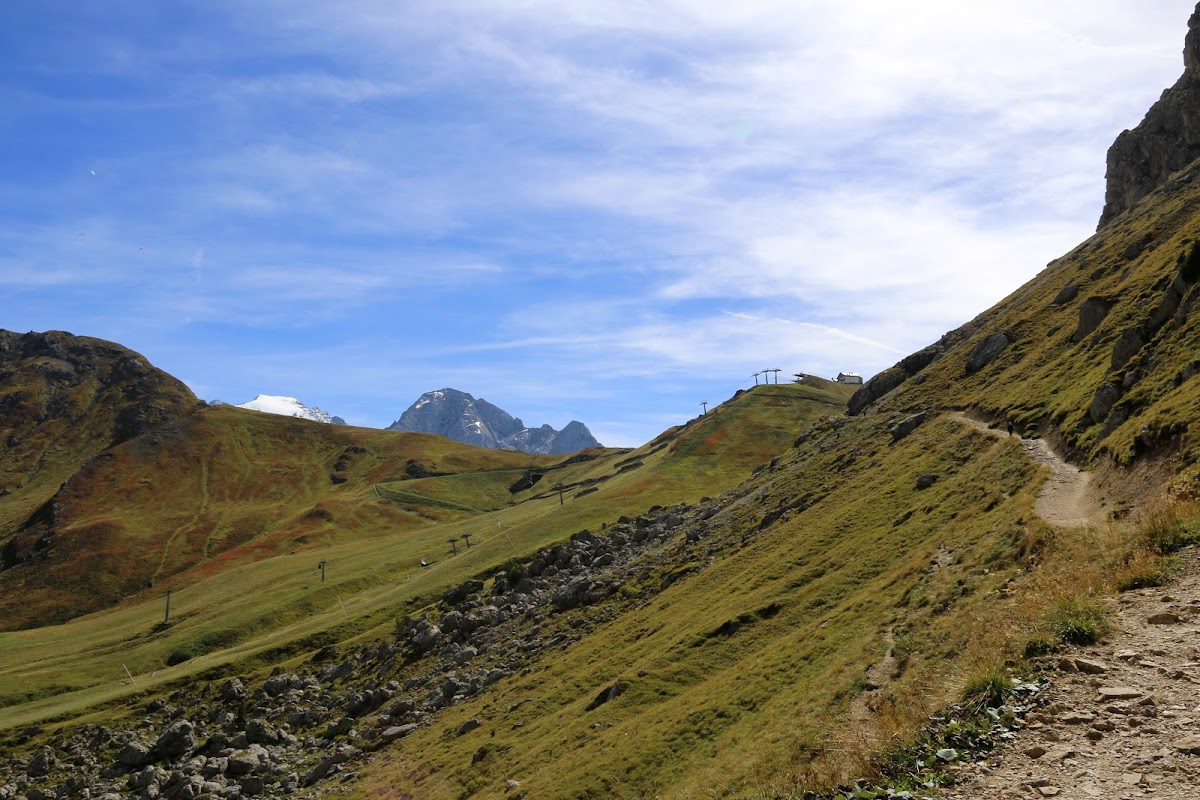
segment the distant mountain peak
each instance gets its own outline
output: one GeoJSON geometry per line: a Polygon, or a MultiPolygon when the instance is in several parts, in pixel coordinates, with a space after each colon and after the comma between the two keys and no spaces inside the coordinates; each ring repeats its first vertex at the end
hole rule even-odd
{"type": "Polygon", "coordinates": [[[566,454],[601,445],[582,422],[571,421],[560,432],[547,424],[536,428],[526,427],[522,420],[513,416],[482,398],[477,399],[465,392],[450,387],[424,393],[387,429],[436,434],[468,444],[496,449],[514,449],[535,454],[566,454]]]}
{"type": "Polygon", "coordinates": [[[252,400],[235,407],[242,408],[268,413],[305,419],[332,424],[345,424],[345,420],[338,416],[331,415],[318,407],[308,407],[295,397],[259,394],[252,400]]]}

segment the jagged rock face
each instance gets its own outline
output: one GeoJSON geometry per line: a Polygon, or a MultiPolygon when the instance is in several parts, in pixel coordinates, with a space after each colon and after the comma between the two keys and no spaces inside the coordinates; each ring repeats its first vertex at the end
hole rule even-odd
{"type": "Polygon", "coordinates": [[[1106,201],[1099,223],[1102,227],[1165,182],[1171,174],[1185,167],[1200,156],[1200,4],[1189,20],[1189,30],[1185,39],[1184,56],[1185,71],[1173,87],[1165,91],[1136,129],[1123,131],[1108,151],[1106,201]]]}
{"type": "Polygon", "coordinates": [[[423,394],[389,429],[437,434],[461,442],[494,449],[514,449],[536,454],[565,454],[600,445],[583,423],[572,421],[560,432],[547,425],[536,428],[527,428],[522,421],[483,399],[477,399],[464,392],[447,388],[423,394]]]}

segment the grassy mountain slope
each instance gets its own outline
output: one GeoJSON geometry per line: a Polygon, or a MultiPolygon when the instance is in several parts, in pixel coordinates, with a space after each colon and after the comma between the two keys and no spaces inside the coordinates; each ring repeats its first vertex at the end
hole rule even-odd
{"type": "MultiPolygon", "coordinates": [[[[74,556],[59,563],[50,555],[19,592],[29,606],[40,598],[43,615],[55,613],[64,596],[99,591],[92,559],[141,583],[155,578],[157,587],[128,594],[116,607],[51,627],[0,633],[0,697],[7,725],[78,710],[134,689],[122,682],[127,667],[141,688],[232,663],[252,664],[314,648],[393,619],[400,609],[427,605],[448,587],[580,530],[664,504],[688,502],[734,485],[788,444],[814,420],[838,413],[849,393],[842,386],[815,381],[810,385],[779,385],[750,391],[634,451],[592,451],[575,458],[478,449],[433,436],[330,426],[224,407],[209,409],[107,452],[61,492],[53,537],[65,541],[49,550],[74,556]],[[172,626],[161,630],[164,588],[172,586],[172,626]],[[508,489],[531,471],[544,477],[515,494],[508,489]],[[94,533],[106,525],[112,545],[97,554],[94,533]],[[470,549],[460,540],[453,556],[446,539],[472,533],[470,549]],[[327,560],[327,580],[322,584],[315,566],[327,560]],[[411,473],[427,477],[396,480],[411,473]]],[[[13,594],[5,593],[16,614],[22,611],[13,594]]]]}
{"type": "Polygon", "coordinates": [[[522,467],[530,460],[518,452],[477,449],[432,436],[390,433],[323,424],[226,407],[207,408],[101,454],[68,479],[46,512],[22,529],[17,538],[35,552],[27,561],[0,574],[0,606],[7,628],[57,622],[104,607],[163,582],[176,586],[194,581],[197,577],[267,557],[349,538],[401,532],[437,523],[444,512],[437,508],[407,508],[374,497],[373,484],[400,475],[418,463],[421,470],[481,472],[522,467]]]}
{"type": "Polygon", "coordinates": [[[962,664],[979,629],[972,619],[995,603],[998,591],[1023,573],[1023,559],[1042,528],[1030,511],[1038,474],[1015,441],[1001,442],[945,419],[894,445],[883,418],[820,428],[756,479],[723,497],[704,538],[674,537],[648,560],[649,575],[622,588],[606,609],[563,613],[537,623],[543,629],[570,631],[586,616],[609,618],[578,644],[550,655],[528,675],[498,684],[496,691],[465,702],[407,738],[369,769],[362,797],[387,796],[385,786],[423,797],[500,796],[510,777],[536,797],[739,796],[772,786],[788,790],[837,770],[830,762],[850,762],[831,733],[865,685],[865,666],[882,658],[891,639],[903,655],[884,703],[907,703],[909,695],[943,697],[945,663],[962,664]],[[658,592],[664,572],[684,567],[686,575],[658,592]],[[940,476],[933,488],[917,489],[917,475],[927,472],[940,476]],[[464,736],[453,733],[472,717],[483,724],[464,736]],[[622,687],[614,699],[595,705],[614,686],[622,687]]]}
{"type": "Polygon", "coordinates": [[[923,380],[907,380],[876,405],[881,410],[904,410],[933,405],[974,408],[990,417],[1011,419],[1023,429],[1038,429],[1058,439],[1077,459],[1129,465],[1140,459],[1169,459],[1179,492],[1194,493],[1200,489],[1200,432],[1195,423],[1200,401],[1200,240],[1200,165],[1194,164],[1049,267],[1027,285],[943,340],[944,350],[924,369],[892,369],[923,380]],[[1001,336],[1010,342],[991,361],[973,370],[968,364],[972,354],[990,338],[1001,336]]]}
{"type": "Polygon", "coordinates": [[[199,401],[180,381],[153,367],[141,355],[113,343],[57,331],[23,334],[0,331],[0,569],[7,568],[31,555],[30,543],[12,541],[17,528],[52,497],[62,483],[100,452],[156,426],[189,413],[199,401]]]}
{"type": "MultiPolygon", "coordinates": [[[[1200,287],[1200,165],[1193,165],[1001,303],[872,382],[856,397],[856,420],[820,429],[730,496],[720,498],[706,547],[679,532],[655,558],[686,576],[659,591],[662,568],[627,586],[583,642],[547,656],[531,673],[460,705],[411,735],[370,768],[360,796],[387,797],[390,786],[417,796],[501,796],[510,778],[539,797],[783,796],[868,771],[874,733],[911,730],[928,710],[955,698],[966,682],[1000,658],[1020,658],[1027,644],[1042,641],[1051,619],[1130,568],[1140,535],[1135,525],[1094,532],[1060,533],[1036,517],[1032,502],[1045,475],[1012,440],[992,440],[937,412],[909,437],[892,443],[888,431],[905,415],[923,409],[963,408],[1050,436],[1076,459],[1103,465],[1111,494],[1197,493],[1197,411],[1200,407],[1200,287]],[[879,661],[889,665],[886,686],[868,692],[868,670],[879,661]],[[920,488],[918,473],[937,477],[930,487],[920,488]]],[[[542,632],[577,625],[568,612],[539,622],[542,632]]]]}

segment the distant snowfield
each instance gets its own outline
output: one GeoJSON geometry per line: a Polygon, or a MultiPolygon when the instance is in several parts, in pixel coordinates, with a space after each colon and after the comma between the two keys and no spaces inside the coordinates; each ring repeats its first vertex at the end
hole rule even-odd
{"type": "Polygon", "coordinates": [[[259,394],[252,401],[235,406],[242,408],[280,415],[294,417],[327,423],[344,424],[344,420],[315,407],[308,407],[296,398],[287,396],[276,396],[259,394]]]}

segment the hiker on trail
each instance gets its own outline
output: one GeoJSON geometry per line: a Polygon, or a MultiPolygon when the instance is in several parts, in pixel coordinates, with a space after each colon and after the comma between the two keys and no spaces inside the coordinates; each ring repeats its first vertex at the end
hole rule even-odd
{"type": "Polygon", "coordinates": [[[1014,432],[1014,425],[1010,420],[1007,424],[1007,431],[1010,438],[1014,432]]]}

